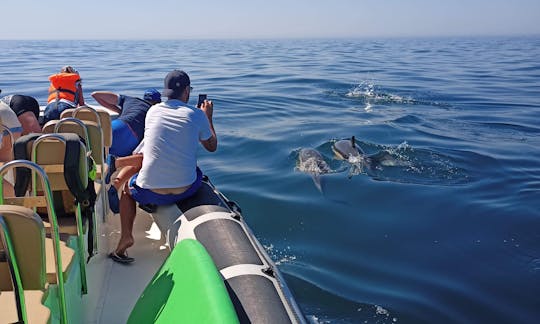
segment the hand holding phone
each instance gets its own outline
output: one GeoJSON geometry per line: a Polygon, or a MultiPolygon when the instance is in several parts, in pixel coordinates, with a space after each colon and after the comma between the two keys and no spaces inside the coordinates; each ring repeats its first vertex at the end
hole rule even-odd
{"type": "Polygon", "coordinates": [[[198,99],[197,107],[200,108],[202,104],[207,98],[207,94],[199,94],[198,99]]]}

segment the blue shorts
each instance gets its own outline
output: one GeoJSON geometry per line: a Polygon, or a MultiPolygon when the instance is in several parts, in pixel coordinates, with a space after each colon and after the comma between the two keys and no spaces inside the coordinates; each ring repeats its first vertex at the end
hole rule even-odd
{"type": "Polygon", "coordinates": [[[189,189],[184,192],[180,194],[159,194],[147,189],[142,188],[136,185],[137,173],[132,177],[129,182],[129,188],[131,195],[135,201],[142,205],[151,204],[158,205],[168,205],[173,204],[179,201],[187,198],[195,194],[200,187],[202,183],[202,171],[197,167],[196,171],[197,175],[196,179],[189,189]]]}
{"type": "Polygon", "coordinates": [[[51,120],[59,120],[60,118],[61,113],[66,109],[75,108],[75,107],[67,103],[62,101],[58,101],[54,100],[47,105],[44,112],[44,119],[43,123],[45,123],[51,120]]]}
{"type": "Polygon", "coordinates": [[[113,141],[109,151],[109,153],[118,157],[122,157],[132,155],[133,150],[135,149],[140,142],[129,126],[124,122],[120,120],[116,119],[112,121],[112,129],[113,141]]]}

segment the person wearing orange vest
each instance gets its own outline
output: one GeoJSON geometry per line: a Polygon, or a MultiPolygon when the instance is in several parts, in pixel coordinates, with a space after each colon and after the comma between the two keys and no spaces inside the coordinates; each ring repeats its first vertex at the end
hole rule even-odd
{"type": "Polygon", "coordinates": [[[66,109],[84,105],[84,100],[81,82],[81,79],[78,72],[72,66],[64,66],[59,73],[48,76],[51,83],[49,89],[48,103],[45,109],[43,123],[60,118],[60,114],[66,109]]]}

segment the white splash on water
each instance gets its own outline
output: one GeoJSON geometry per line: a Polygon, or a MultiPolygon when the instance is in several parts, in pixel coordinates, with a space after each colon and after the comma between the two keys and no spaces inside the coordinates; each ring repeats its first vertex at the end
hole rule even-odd
{"type": "Polygon", "coordinates": [[[364,163],[364,158],[362,156],[358,155],[356,156],[349,156],[347,160],[349,163],[354,164],[364,163]]]}
{"type": "Polygon", "coordinates": [[[294,261],[298,258],[293,254],[291,253],[291,249],[288,245],[285,250],[279,250],[275,248],[273,244],[269,244],[271,245],[263,245],[264,248],[269,255],[274,261],[276,265],[289,264],[294,263],[294,261]]]}
{"type": "Polygon", "coordinates": [[[363,81],[348,92],[344,96],[351,98],[362,98],[366,100],[366,107],[364,108],[367,112],[372,110],[373,103],[396,103],[415,104],[417,101],[409,97],[404,97],[396,94],[386,93],[378,91],[376,84],[372,81],[363,81]]]}

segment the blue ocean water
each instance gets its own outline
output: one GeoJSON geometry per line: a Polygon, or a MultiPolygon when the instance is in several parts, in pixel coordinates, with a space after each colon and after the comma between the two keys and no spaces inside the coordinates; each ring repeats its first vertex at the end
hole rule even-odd
{"type": "Polygon", "coordinates": [[[47,77],[69,63],[81,72],[86,101],[94,105],[90,92],[103,89],[140,97],[147,87],[161,88],[165,74],[176,67],[186,70],[192,78],[193,94],[206,93],[215,102],[214,120],[220,143],[218,153],[200,153],[200,166],[227,196],[240,204],[249,225],[282,270],[306,318],[312,323],[537,323],[540,319],[540,37],[502,38],[472,38],[352,40],[109,41],[0,41],[0,87],[3,94],[22,93],[35,96],[44,106],[48,87],[47,77]],[[331,147],[334,142],[354,135],[365,153],[388,152],[396,163],[350,173],[349,163],[334,159],[331,147]],[[322,175],[322,193],[296,163],[300,148],[316,148],[335,172],[322,175]]]}

